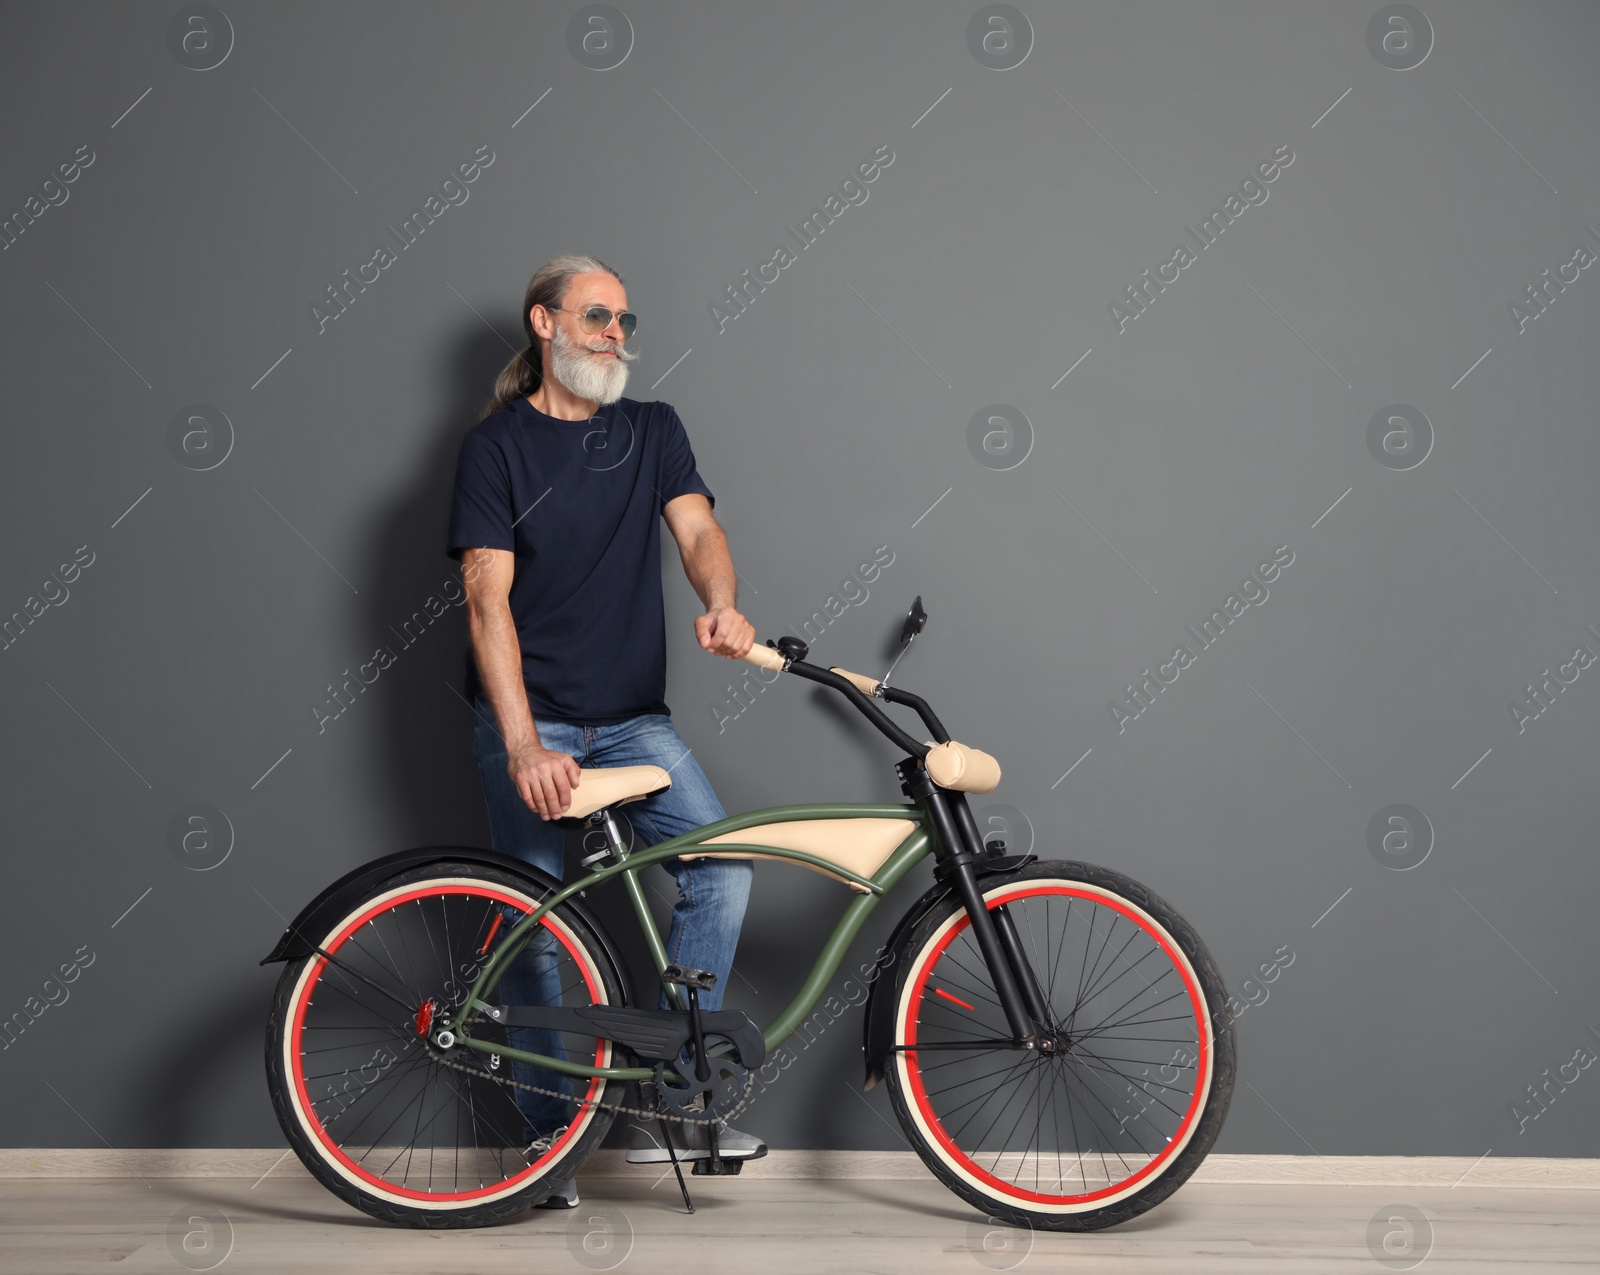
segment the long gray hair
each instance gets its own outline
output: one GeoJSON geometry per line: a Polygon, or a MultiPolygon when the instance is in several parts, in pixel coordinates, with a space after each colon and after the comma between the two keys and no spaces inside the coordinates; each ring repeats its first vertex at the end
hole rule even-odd
{"type": "Polygon", "coordinates": [[[531,394],[542,382],[542,365],[530,316],[531,309],[536,303],[553,309],[561,305],[572,278],[579,273],[606,272],[622,282],[622,277],[616,270],[595,258],[581,255],[562,255],[550,259],[536,271],[528,283],[522,306],[522,321],[526,338],[526,346],[510,360],[496,378],[491,398],[481,416],[486,417],[531,394]]]}

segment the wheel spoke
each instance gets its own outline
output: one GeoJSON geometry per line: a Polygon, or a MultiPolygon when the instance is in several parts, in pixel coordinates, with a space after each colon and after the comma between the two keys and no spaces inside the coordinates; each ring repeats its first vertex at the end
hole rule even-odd
{"type": "Polygon", "coordinates": [[[1066,901],[1066,913],[1062,923],[1055,961],[1051,974],[1047,996],[1053,1008],[1055,1003],[1054,996],[1054,990],[1061,960],[1067,948],[1067,935],[1071,925],[1072,917],[1073,897],[1069,895],[1066,901]]]}
{"type": "Polygon", "coordinates": [[[1021,1060],[1013,1062],[1009,1065],[1000,1067],[990,1072],[985,1072],[978,1076],[966,1078],[953,1084],[940,1089],[930,1089],[926,1091],[929,1097],[933,1097],[956,1088],[977,1083],[987,1078],[1004,1074],[1014,1070],[1019,1066],[1030,1060],[1026,1056],[1021,1060]]]}
{"type": "MultiPolygon", "coordinates": [[[[1160,1001],[1135,1011],[1134,1017],[1151,1009],[1158,1008],[1168,1002],[1186,994],[1186,990],[1180,986],[1178,991],[1160,1001]]],[[[1085,1034],[1094,1034],[1105,1030],[1110,1027],[1126,1025],[1129,1020],[1119,1020],[1109,1023],[1104,1023],[1085,1034]]],[[[1114,1014],[1119,1013],[1141,995],[1137,991],[1133,996],[1110,1012],[1114,1014]]]]}
{"type": "MultiPolygon", "coordinates": [[[[1080,1087],[1080,1093],[1087,1096],[1097,1102],[1109,1117],[1116,1119],[1116,1113],[1093,1088],[1085,1084],[1080,1087]]],[[[1139,1150],[1147,1156],[1151,1154],[1131,1133],[1130,1137],[1139,1150]]],[[[1098,1121],[1085,1104],[1085,1111],[1095,1125],[1097,1132],[1101,1132],[1098,1121]]],[[[1112,1146],[1113,1151],[1126,1168],[1126,1162],[1118,1151],[1112,1146]]],[[[1125,1130],[1126,1126],[1119,1121],[1118,1128],[1125,1130]]],[[[1111,1142],[1109,1136],[1105,1142],[1111,1142]]],[[[1091,1078],[1095,1074],[1090,1072],[1091,1078]]],[[[1105,1085],[1102,1079],[1100,1084],[1105,1085]]]]}
{"type": "Polygon", "coordinates": [[[441,984],[447,985],[450,977],[450,967],[448,963],[440,958],[438,948],[434,940],[432,930],[428,923],[427,915],[422,898],[417,898],[416,902],[420,919],[437,967],[439,971],[441,984]]]}
{"type": "MultiPolygon", "coordinates": [[[[1149,1082],[1135,1079],[1126,1073],[1115,1069],[1100,1069],[1125,1081],[1131,1086],[1139,1088],[1149,1092],[1149,1082]]],[[[1174,1108],[1154,1094],[1150,1094],[1151,1099],[1171,1112],[1175,1119],[1181,1120],[1183,1113],[1174,1108]]],[[[1099,1058],[1090,1051],[1079,1050],[1074,1052],[1082,1065],[1089,1069],[1090,1064],[1082,1062],[1082,1055],[1086,1054],[1090,1058],[1098,1062],[1099,1058]]],[[[1174,1093],[1185,1092],[1172,1087],[1157,1084],[1156,1087],[1174,1093]]]]}
{"type": "Polygon", "coordinates": [[[1067,1020],[1070,1025],[1083,1001],[1084,980],[1088,973],[1088,952],[1095,933],[1096,917],[1091,909],[1084,944],[1084,952],[1079,972],[1073,1007],[1069,1013],[1067,1020]]]}
{"type": "MultiPolygon", "coordinates": [[[[1106,988],[1113,985],[1128,974],[1137,972],[1137,966],[1150,956],[1159,952],[1160,948],[1153,944],[1138,960],[1130,963],[1123,961],[1124,969],[1106,984],[1097,981],[1085,996],[1086,1001],[1092,1000],[1095,995],[1106,988]]],[[[1113,962],[1121,960],[1122,954],[1141,933],[1136,927],[1134,932],[1113,957],[1113,962]]],[[[1108,964],[1100,979],[1111,973],[1114,964],[1108,964]]]]}
{"type": "Polygon", "coordinates": [[[329,963],[348,973],[394,1003],[399,1005],[409,1013],[414,1008],[352,967],[346,966],[336,957],[322,948],[315,948],[316,953],[329,963]]]}
{"type": "MultiPolygon", "coordinates": [[[[951,951],[947,950],[946,958],[953,967],[959,970],[975,983],[982,987],[987,985],[987,970],[982,974],[977,973],[951,951]]],[[[973,996],[987,1001],[997,1009],[1001,1009],[1001,1003],[995,995],[986,991],[979,991],[975,988],[969,988],[973,996]]],[[[940,977],[950,986],[962,986],[950,979],[948,971],[940,977]]],[[[982,965],[981,953],[972,953],[982,965]]]]}
{"type": "MultiPolygon", "coordinates": [[[[394,1092],[400,1081],[409,1076],[417,1073],[427,1060],[426,1055],[420,1054],[408,1060],[391,1078],[391,1087],[387,1092],[394,1092]]],[[[374,1087],[368,1087],[338,1109],[323,1125],[326,1130],[362,1103],[362,1099],[374,1091],[374,1087]]],[[[347,1131],[358,1129],[367,1117],[367,1110],[363,1111],[353,1126],[347,1124],[342,1127],[347,1131]]],[[[328,1102],[341,1097],[336,1094],[330,1094],[318,1102],[328,1102]]],[[[367,1105],[375,1111],[381,1104],[381,1099],[367,1105]]],[[[345,1142],[353,1141],[346,1137],[345,1142]]]]}
{"type": "MultiPolygon", "coordinates": [[[[1169,1001],[1186,994],[1181,988],[1179,991],[1161,1001],[1137,1010],[1130,1017],[1101,1025],[1081,1034],[1082,1039],[1105,1038],[1105,1033],[1114,1028],[1129,1026],[1141,1026],[1164,1022],[1183,1021],[1194,1021],[1191,1014],[1146,1018],[1137,1017],[1148,1010],[1157,1008],[1169,1001]]],[[[1137,1037],[1126,1037],[1123,1039],[1141,1039],[1137,1037]]]]}
{"type": "MultiPolygon", "coordinates": [[[[339,949],[340,962],[349,962],[343,965],[341,973],[354,973],[359,963],[355,958],[358,953],[375,974],[381,974],[391,978],[398,984],[398,994],[394,988],[389,989],[390,993],[399,995],[402,1000],[410,1000],[414,995],[391,966],[387,965],[361,945],[359,931],[350,935],[339,949]]],[[[347,977],[346,981],[353,989],[355,985],[347,977]]]]}
{"type": "MultiPolygon", "coordinates": [[[[373,928],[389,962],[386,972],[398,971],[400,967],[389,950],[381,930],[376,928],[374,923],[377,918],[368,921],[368,927],[373,928]]],[[[381,964],[374,955],[361,945],[358,931],[351,935],[348,945],[354,946],[377,965],[381,964]]],[[[405,992],[407,998],[413,1001],[421,1000],[418,992],[396,973],[396,980],[405,992]]],[[[406,970],[414,968],[407,952],[406,970]]],[[[401,930],[400,935],[403,941],[405,931],[401,930]]]]}
{"type": "MultiPolygon", "coordinates": [[[[1110,944],[1112,936],[1120,919],[1120,914],[1112,912],[1099,950],[1096,954],[1092,967],[1085,981],[1088,988],[1092,988],[1097,978],[1100,964],[1110,944]]],[[[1087,989],[1080,994],[1080,1005],[1087,1002],[1091,995],[1087,989]]],[[[1093,923],[1096,918],[1091,913],[1091,935],[1095,927],[1093,923]]]]}
{"type": "MultiPolygon", "coordinates": [[[[980,1103],[956,1131],[957,1138],[964,1132],[967,1126],[982,1112],[989,1101],[999,1097],[1007,1086],[1020,1083],[1025,1084],[1028,1076],[1024,1073],[1020,1075],[1010,1075],[991,1090],[953,1109],[957,1111],[973,1102],[980,1103]]],[[[982,1148],[984,1140],[993,1127],[1004,1114],[1003,1105],[982,1135],[971,1141],[975,1153],[982,1148]]]]}

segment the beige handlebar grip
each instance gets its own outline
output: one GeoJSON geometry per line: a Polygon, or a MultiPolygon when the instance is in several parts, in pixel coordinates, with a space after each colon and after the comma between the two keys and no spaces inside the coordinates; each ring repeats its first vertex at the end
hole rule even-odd
{"type": "Polygon", "coordinates": [[[757,644],[752,646],[747,654],[741,658],[748,662],[761,667],[780,671],[784,669],[786,660],[776,649],[757,644]]]}
{"type": "Polygon", "coordinates": [[[875,696],[880,684],[879,680],[870,678],[836,666],[828,670],[853,683],[856,687],[869,697],[875,696]]]}
{"type": "Polygon", "coordinates": [[[931,746],[923,762],[928,774],[940,787],[968,793],[986,793],[992,791],[1000,781],[1001,771],[998,761],[989,754],[953,741],[931,746]]]}

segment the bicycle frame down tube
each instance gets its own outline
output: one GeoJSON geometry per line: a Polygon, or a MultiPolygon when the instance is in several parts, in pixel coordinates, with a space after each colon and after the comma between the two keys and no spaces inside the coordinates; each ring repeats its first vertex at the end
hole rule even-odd
{"type": "MultiPolygon", "coordinates": [[[[544,915],[575,895],[624,873],[637,909],[643,898],[636,877],[640,869],[673,857],[712,837],[772,822],[838,818],[893,818],[911,820],[916,826],[872,877],[862,877],[811,854],[760,844],[757,832],[748,843],[719,843],[719,848],[741,848],[841,874],[867,891],[853,899],[839,919],[798,994],[763,1034],[768,1050],[792,1033],[818,1001],[860,928],[880,900],[932,848],[922,809],[905,805],[808,805],[767,809],[730,817],[636,853],[563,887],[522,920],[504,937],[463,1003],[462,1016],[489,1003],[482,998],[524,946],[544,915]]],[[[461,1045],[577,1076],[624,1080],[648,1078],[654,1071],[648,1068],[599,1068],[517,1049],[458,1033],[461,1045]]],[[[646,909],[638,916],[659,975],[665,964],[665,949],[646,909]]]]}
{"type": "Polygon", "coordinates": [[[825,988],[866,919],[882,899],[931,848],[931,837],[925,829],[917,828],[897,849],[871,879],[880,888],[879,892],[858,895],[845,909],[802,986],[789,1005],[762,1033],[768,1051],[792,1034],[821,998],[825,988]]]}

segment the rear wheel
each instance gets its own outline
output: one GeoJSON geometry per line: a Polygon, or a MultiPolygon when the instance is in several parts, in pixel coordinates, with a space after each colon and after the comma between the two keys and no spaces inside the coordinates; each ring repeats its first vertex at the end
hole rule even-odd
{"type": "Polygon", "coordinates": [[[1049,1006],[1050,1020],[1042,1049],[1017,1049],[965,910],[953,899],[912,928],[897,954],[894,1053],[887,1071],[895,1113],[924,1162],[954,1192],[990,1216],[1045,1230],[1093,1230],[1127,1221],[1165,1199],[1192,1174],[1219,1134],[1235,1082],[1234,1032],[1220,975],[1198,935],[1167,903],[1123,874],[1081,863],[1037,862],[1013,874],[979,880],[988,909],[1008,912],[1049,1006]]]}
{"type": "MultiPolygon", "coordinates": [[[[528,880],[482,865],[441,861],[400,875],[379,886],[315,940],[333,961],[315,953],[283,969],[268,1030],[266,1061],[274,1108],[292,1147],[312,1174],[341,1198],[381,1220],[428,1228],[472,1227],[497,1222],[536,1204],[572,1175],[603,1138],[613,1114],[592,1104],[610,1098],[619,1082],[579,1078],[565,1082],[551,1071],[521,1068],[518,1076],[572,1095],[545,1100],[555,1135],[531,1145],[527,1097],[519,1105],[508,1059],[491,1069],[489,1055],[459,1045],[443,1052],[428,1039],[436,1017],[454,1017],[480,971],[515,921],[534,910],[542,896],[528,880]]],[[[541,950],[546,974],[562,1005],[621,1004],[625,999],[622,978],[592,927],[568,905],[547,913],[528,948],[541,950]]],[[[614,1046],[606,1039],[561,1032],[558,1047],[568,1059],[609,1067],[614,1046]]]]}

